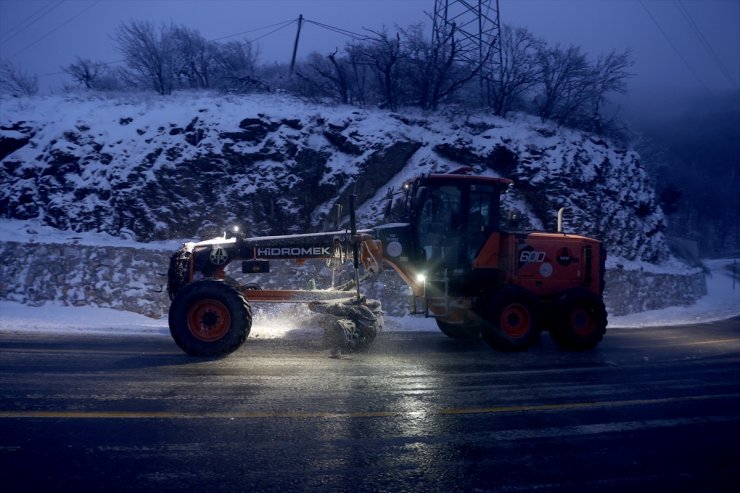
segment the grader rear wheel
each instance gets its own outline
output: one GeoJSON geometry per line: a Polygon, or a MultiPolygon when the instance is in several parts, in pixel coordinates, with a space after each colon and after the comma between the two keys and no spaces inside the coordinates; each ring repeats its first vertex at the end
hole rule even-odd
{"type": "Polygon", "coordinates": [[[576,288],[566,292],[557,300],[555,310],[556,316],[553,327],[550,332],[553,339],[562,347],[573,350],[583,350],[595,347],[603,338],[606,331],[607,321],[607,313],[602,299],[592,292],[581,288],[576,288]]]}
{"type": "Polygon", "coordinates": [[[539,308],[537,300],[528,290],[514,286],[507,286],[492,293],[485,298],[478,311],[483,321],[481,332],[483,338],[492,348],[503,351],[523,351],[528,349],[538,341],[540,335],[539,322],[539,308]]]}

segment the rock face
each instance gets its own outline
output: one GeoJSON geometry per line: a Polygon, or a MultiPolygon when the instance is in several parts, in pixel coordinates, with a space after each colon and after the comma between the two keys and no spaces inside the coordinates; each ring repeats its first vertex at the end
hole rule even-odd
{"type": "MultiPolygon", "coordinates": [[[[663,234],[664,220],[637,154],[587,133],[558,128],[523,115],[510,120],[474,114],[398,114],[353,108],[320,106],[281,96],[232,97],[183,94],[166,98],[126,100],[59,97],[4,101],[0,128],[0,216],[16,219],[31,219],[64,231],[105,233],[142,242],[167,239],[199,239],[217,236],[232,225],[239,225],[251,236],[310,232],[334,227],[336,204],[346,205],[350,194],[358,195],[358,225],[368,227],[384,222],[387,190],[421,173],[446,172],[466,165],[483,175],[512,177],[517,187],[503,199],[507,209],[522,217],[521,226],[554,231],[557,210],[565,206],[565,231],[602,239],[611,258],[658,264],[670,257],[663,234]]],[[[169,303],[161,287],[170,252],[67,244],[20,244],[1,238],[0,297],[33,303],[51,299],[67,304],[94,304],[159,316],[165,314],[169,303]]],[[[607,273],[607,304],[614,314],[690,302],[703,294],[703,277],[696,275],[674,277],[612,270],[607,273]]],[[[382,299],[386,313],[399,316],[408,310],[407,287],[391,272],[365,285],[368,297],[382,299]]],[[[264,281],[266,286],[303,288],[323,273],[308,267],[294,274],[288,271],[264,281]]]]}
{"type": "Polygon", "coordinates": [[[64,230],[105,232],[113,235],[130,234],[140,241],[216,236],[229,226],[239,224],[252,236],[317,231],[334,222],[336,204],[346,205],[349,193],[358,194],[359,224],[367,227],[383,221],[384,195],[389,186],[399,187],[405,179],[430,171],[445,172],[466,164],[482,174],[506,176],[517,181],[508,206],[525,214],[525,225],[554,230],[558,208],[566,207],[566,230],[603,239],[611,256],[657,263],[667,258],[663,217],[637,154],[588,134],[555,127],[527,117],[511,120],[465,114],[404,116],[385,112],[310,105],[294,99],[270,96],[236,98],[193,95],[147,100],[45,98],[18,102],[5,99],[0,127],[0,210],[3,216],[18,219],[38,218],[45,224],[64,230]]]}
{"type": "Polygon", "coordinates": [[[704,273],[698,269],[680,275],[665,273],[657,273],[647,272],[641,269],[630,269],[617,268],[607,270],[605,300],[610,315],[617,316],[626,314],[660,309],[672,306],[685,306],[690,305],[700,297],[707,294],[706,282],[704,273]]]}
{"type": "Polygon", "coordinates": [[[169,301],[165,290],[166,278],[157,275],[168,262],[169,253],[131,248],[93,246],[74,244],[34,244],[10,242],[1,242],[0,247],[0,261],[3,282],[0,286],[0,298],[32,305],[53,301],[70,306],[101,306],[139,313],[158,319],[168,313],[169,301]]]}

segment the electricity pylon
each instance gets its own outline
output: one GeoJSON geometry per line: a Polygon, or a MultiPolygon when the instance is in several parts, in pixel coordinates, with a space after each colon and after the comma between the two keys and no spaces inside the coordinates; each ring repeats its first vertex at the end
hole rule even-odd
{"type": "Polygon", "coordinates": [[[500,16],[498,0],[435,0],[433,19],[433,35],[438,42],[453,32],[458,45],[457,59],[477,65],[484,64],[479,75],[481,89],[481,97],[484,97],[484,90],[486,82],[492,80],[496,65],[502,65],[500,16]]]}

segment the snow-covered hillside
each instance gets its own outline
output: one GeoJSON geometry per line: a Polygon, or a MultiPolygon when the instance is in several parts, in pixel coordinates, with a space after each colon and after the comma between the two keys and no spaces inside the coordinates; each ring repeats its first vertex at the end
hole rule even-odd
{"type": "MultiPolygon", "coordinates": [[[[315,231],[333,227],[335,204],[347,205],[349,193],[358,194],[358,223],[365,228],[383,222],[388,190],[421,173],[449,171],[466,164],[482,175],[510,177],[516,181],[515,192],[505,194],[505,207],[523,217],[522,227],[555,230],[557,209],[566,207],[565,230],[602,239],[608,250],[606,304],[614,315],[691,303],[707,292],[701,271],[678,265],[671,259],[662,231],[664,219],[638,154],[597,136],[558,127],[530,116],[516,115],[507,119],[449,109],[433,114],[411,111],[402,113],[315,104],[282,95],[231,96],[185,93],[164,97],[57,96],[0,100],[0,218],[0,298],[34,304],[52,300],[63,304],[111,307],[156,317],[167,311],[168,301],[161,289],[169,255],[180,241],[217,236],[230,226],[239,225],[251,236],[315,231]]],[[[406,287],[390,272],[367,286],[369,296],[381,299],[387,312],[401,316],[406,310],[406,287]]],[[[319,272],[305,269],[297,274],[287,271],[264,282],[271,287],[302,287],[319,272]],[[299,281],[298,285],[279,284],[285,280],[299,281]]]]}
{"type": "Polygon", "coordinates": [[[510,119],[449,111],[437,114],[403,113],[311,104],[282,95],[225,96],[200,94],[181,94],[168,97],[115,98],[59,96],[25,99],[3,99],[0,126],[0,211],[6,218],[35,219],[61,230],[100,231],[116,236],[129,235],[141,241],[213,236],[232,224],[240,224],[254,235],[320,230],[333,219],[333,205],[346,202],[348,193],[358,193],[361,225],[370,226],[381,221],[386,190],[417,174],[471,165],[481,174],[506,176],[518,182],[509,206],[522,209],[532,226],[554,229],[557,208],[567,206],[566,229],[603,239],[612,257],[662,263],[669,255],[662,232],[664,220],[637,154],[599,137],[553,126],[521,115],[510,119]]]}

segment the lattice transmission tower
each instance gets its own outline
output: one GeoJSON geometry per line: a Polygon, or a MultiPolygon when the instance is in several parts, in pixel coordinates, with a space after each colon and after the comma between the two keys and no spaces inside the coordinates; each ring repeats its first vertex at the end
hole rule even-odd
{"type": "Polygon", "coordinates": [[[438,42],[443,38],[454,32],[459,48],[457,59],[478,65],[484,63],[479,75],[482,98],[486,84],[493,80],[496,67],[502,65],[501,36],[499,5],[499,0],[435,0],[433,19],[433,34],[438,42]]]}

